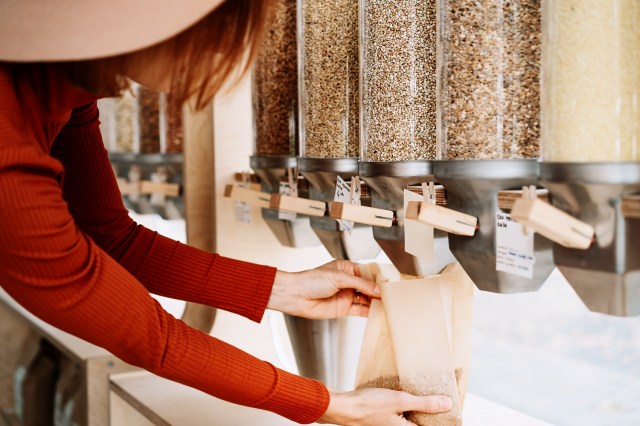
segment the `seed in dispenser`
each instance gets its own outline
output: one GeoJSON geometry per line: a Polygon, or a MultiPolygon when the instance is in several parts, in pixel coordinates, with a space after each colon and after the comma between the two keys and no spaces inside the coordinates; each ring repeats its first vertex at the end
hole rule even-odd
{"type": "Polygon", "coordinates": [[[362,39],[362,102],[361,106],[363,155],[364,161],[399,161],[436,159],[436,0],[415,1],[411,0],[401,0],[390,2],[386,0],[363,0],[361,11],[362,39]]]}
{"type": "Polygon", "coordinates": [[[116,152],[133,152],[134,142],[134,125],[136,105],[135,107],[136,100],[130,91],[126,91],[119,97],[114,99],[116,146],[116,152]]]}
{"type": "Polygon", "coordinates": [[[255,137],[255,155],[296,155],[298,148],[298,96],[297,67],[296,0],[278,0],[274,6],[271,23],[253,67],[252,95],[255,137]]]}
{"type": "Polygon", "coordinates": [[[174,102],[170,94],[163,95],[164,99],[160,104],[164,105],[163,111],[165,119],[166,151],[168,153],[183,153],[184,137],[184,133],[182,117],[182,107],[174,102]]]}
{"type": "Polygon", "coordinates": [[[544,160],[558,162],[585,162],[640,161],[640,105],[638,101],[640,88],[640,2],[633,0],[602,1],[598,0],[556,0],[544,2],[543,42],[542,147],[544,160]]]}
{"type": "Polygon", "coordinates": [[[300,66],[301,80],[301,135],[304,148],[303,156],[314,158],[338,158],[359,156],[359,85],[358,0],[302,0],[299,29],[301,48],[300,66]]]}
{"type": "Polygon", "coordinates": [[[484,159],[535,158],[539,156],[540,108],[539,84],[540,54],[540,0],[513,0],[502,2],[490,0],[441,0],[443,15],[442,52],[443,58],[438,74],[442,76],[441,111],[438,157],[444,159],[484,159]]]}
{"type": "Polygon", "coordinates": [[[140,132],[140,153],[160,153],[160,97],[158,92],[140,86],[138,94],[140,132]]]}

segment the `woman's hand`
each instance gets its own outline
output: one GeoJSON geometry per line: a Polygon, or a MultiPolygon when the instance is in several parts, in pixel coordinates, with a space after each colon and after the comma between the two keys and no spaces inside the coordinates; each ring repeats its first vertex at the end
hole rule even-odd
{"type": "Polygon", "coordinates": [[[415,396],[408,393],[385,389],[372,388],[349,392],[338,392],[330,391],[331,398],[327,410],[317,422],[349,426],[407,426],[415,424],[405,419],[403,413],[409,411],[418,411],[428,413],[438,413],[450,410],[452,405],[451,399],[445,396],[415,396]]]}
{"type": "Polygon", "coordinates": [[[272,291],[267,308],[302,317],[317,319],[324,319],[340,317],[349,315],[368,316],[370,297],[378,298],[379,294],[374,282],[360,277],[357,264],[344,260],[335,260],[318,268],[296,273],[277,271],[272,291]]]}

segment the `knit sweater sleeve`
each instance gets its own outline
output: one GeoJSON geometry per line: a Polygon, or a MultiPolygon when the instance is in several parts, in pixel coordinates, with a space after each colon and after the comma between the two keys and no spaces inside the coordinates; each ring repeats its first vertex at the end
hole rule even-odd
{"type": "Polygon", "coordinates": [[[257,322],[263,315],[271,290],[275,273],[274,268],[231,259],[202,251],[167,238],[136,224],[130,217],[124,206],[100,135],[97,106],[93,103],[80,110],[75,110],[69,122],[57,136],[50,153],[64,165],[63,195],[79,228],[90,237],[105,251],[133,275],[152,293],[164,296],[213,306],[242,315],[257,322]]]}
{"type": "MultiPolygon", "coordinates": [[[[90,236],[77,226],[63,195],[62,182],[65,171],[61,163],[43,151],[39,144],[31,140],[31,135],[6,118],[16,106],[3,104],[6,99],[0,100],[0,284],[17,302],[48,323],[108,350],[124,361],[231,402],[272,411],[300,423],[311,423],[320,417],[328,405],[328,392],[322,383],[289,374],[226,343],[191,328],[164,311],[138,279],[94,242],[90,236]]],[[[189,270],[200,268],[204,277],[212,277],[211,270],[224,269],[224,262],[216,266],[219,259],[207,254],[187,255],[189,249],[174,245],[172,251],[181,253],[167,255],[165,266],[171,264],[176,280],[181,270],[189,277],[189,270]],[[175,263],[173,256],[183,257],[184,264],[175,263]]],[[[155,259],[159,263],[162,259],[148,253],[156,251],[157,237],[137,238],[118,254],[129,266],[155,259]]],[[[135,271],[150,282],[156,280],[151,272],[139,273],[146,265],[135,271]]],[[[102,194],[89,192],[84,195],[99,203],[102,194]]],[[[137,233],[132,229],[128,235],[137,233]]]]}

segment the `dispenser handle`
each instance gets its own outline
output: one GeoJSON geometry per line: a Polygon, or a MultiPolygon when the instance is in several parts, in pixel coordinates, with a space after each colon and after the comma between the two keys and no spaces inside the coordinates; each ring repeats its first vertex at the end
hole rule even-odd
{"type": "Polygon", "coordinates": [[[180,195],[180,185],[173,183],[163,183],[144,180],[140,182],[140,187],[139,192],[142,194],[154,194],[159,193],[164,195],[168,197],[176,197],[180,195]]]}
{"type": "Polygon", "coordinates": [[[299,213],[307,216],[322,217],[325,215],[326,207],[326,202],[286,195],[276,194],[271,194],[269,206],[270,208],[283,211],[299,213]]]}
{"type": "Polygon", "coordinates": [[[233,199],[234,201],[238,201],[264,208],[269,208],[270,202],[270,196],[271,194],[259,191],[249,189],[234,185],[225,185],[224,197],[233,199]]]}
{"type": "Polygon", "coordinates": [[[393,225],[394,211],[365,206],[339,202],[330,202],[330,217],[336,219],[340,219],[368,225],[384,227],[390,227],[393,225]]]}
{"type": "Polygon", "coordinates": [[[427,202],[409,202],[405,214],[406,218],[417,220],[439,230],[458,235],[469,236],[473,236],[477,228],[477,218],[473,216],[427,202]]]}
{"type": "Polygon", "coordinates": [[[621,208],[622,215],[626,218],[631,219],[640,219],[640,195],[631,195],[622,197],[621,208]]]}
{"type": "Polygon", "coordinates": [[[515,201],[510,215],[529,229],[542,235],[552,241],[567,248],[581,249],[586,250],[591,246],[595,234],[595,230],[592,226],[573,217],[559,209],[538,198],[520,198],[515,201]]]}

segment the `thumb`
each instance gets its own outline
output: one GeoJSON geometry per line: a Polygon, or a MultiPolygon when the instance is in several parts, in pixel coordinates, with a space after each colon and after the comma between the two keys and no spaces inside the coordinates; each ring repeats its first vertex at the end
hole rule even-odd
{"type": "Polygon", "coordinates": [[[433,396],[416,396],[410,395],[410,397],[405,399],[405,403],[402,411],[416,411],[433,414],[449,411],[452,407],[452,401],[450,397],[437,395],[433,396]]]}
{"type": "Polygon", "coordinates": [[[343,272],[336,272],[334,276],[334,284],[340,289],[354,289],[368,296],[376,298],[380,298],[380,292],[376,283],[373,281],[343,272]]]}

